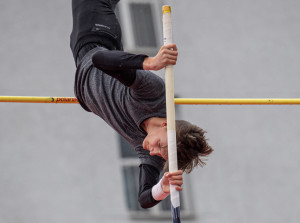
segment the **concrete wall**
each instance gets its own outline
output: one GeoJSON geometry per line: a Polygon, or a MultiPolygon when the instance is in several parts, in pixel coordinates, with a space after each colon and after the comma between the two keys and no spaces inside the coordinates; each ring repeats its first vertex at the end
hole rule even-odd
{"type": "MultiPolygon", "coordinates": [[[[127,213],[123,191],[118,146],[115,133],[99,118],[82,110],[78,105],[20,104],[0,103],[0,222],[13,223],[42,222],[46,223],[67,222],[77,223],[82,222],[132,222],[127,213]]],[[[203,1],[196,0],[184,1],[171,1],[173,8],[174,39],[178,45],[180,56],[176,70],[176,93],[181,97],[270,97],[299,98],[300,50],[300,2],[296,0],[224,1],[219,0],[203,1]]],[[[181,106],[179,112],[181,117],[199,125],[208,131],[208,136],[215,151],[205,168],[194,171],[188,178],[191,183],[192,201],[196,218],[187,222],[260,222],[298,222],[300,202],[298,195],[300,184],[299,172],[300,168],[299,106],[181,106]]],[[[0,1],[0,78],[0,95],[69,96],[73,96],[73,79],[75,68],[69,46],[69,34],[71,30],[71,1],[20,0],[0,1]]]]}

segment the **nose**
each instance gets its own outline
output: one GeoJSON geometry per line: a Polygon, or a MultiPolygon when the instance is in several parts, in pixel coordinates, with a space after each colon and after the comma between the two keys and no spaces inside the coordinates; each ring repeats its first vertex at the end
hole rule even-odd
{"type": "Polygon", "coordinates": [[[152,148],[150,150],[150,155],[152,156],[159,155],[159,152],[156,150],[158,149],[152,148]]]}
{"type": "Polygon", "coordinates": [[[159,154],[155,152],[150,152],[150,156],[154,156],[159,154]]]}

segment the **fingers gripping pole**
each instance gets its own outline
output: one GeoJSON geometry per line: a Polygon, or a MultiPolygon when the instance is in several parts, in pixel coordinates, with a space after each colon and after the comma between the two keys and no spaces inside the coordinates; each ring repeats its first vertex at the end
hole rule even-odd
{"type": "MultiPolygon", "coordinates": [[[[173,66],[170,65],[165,68],[165,81],[166,101],[167,121],[168,143],[168,151],[169,167],[169,171],[172,172],[178,170],[177,159],[176,137],[175,114],[174,91],[174,83],[173,66]]],[[[171,10],[171,6],[163,6],[163,29],[164,45],[172,43],[172,29],[171,10]]],[[[170,185],[170,190],[172,209],[172,216],[173,222],[180,222],[179,209],[180,205],[179,192],[176,190],[174,185],[170,185]]]]}

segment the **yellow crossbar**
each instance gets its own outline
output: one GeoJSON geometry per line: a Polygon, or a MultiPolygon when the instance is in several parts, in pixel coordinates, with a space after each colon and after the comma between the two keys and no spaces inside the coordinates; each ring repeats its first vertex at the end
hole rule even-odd
{"type": "Polygon", "coordinates": [[[0,96],[0,102],[10,102],[29,103],[55,103],[72,104],[78,104],[78,100],[74,97],[43,97],[25,96],[0,96]]]}
{"type": "MultiPolygon", "coordinates": [[[[286,99],[280,98],[269,98],[265,99],[261,98],[175,98],[175,104],[188,105],[200,105],[198,104],[207,105],[300,105],[300,98],[295,98],[291,99],[287,98],[286,99]]],[[[53,103],[74,104],[78,104],[77,98],[73,97],[45,97],[23,96],[0,96],[0,102],[8,102],[31,103],[53,103]]]]}
{"type": "Polygon", "coordinates": [[[300,98],[294,99],[289,99],[275,98],[277,99],[269,98],[265,99],[261,98],[178,98],[174,100],[176,104],[191,104],[218,105],[300,105],[300,98]]]}

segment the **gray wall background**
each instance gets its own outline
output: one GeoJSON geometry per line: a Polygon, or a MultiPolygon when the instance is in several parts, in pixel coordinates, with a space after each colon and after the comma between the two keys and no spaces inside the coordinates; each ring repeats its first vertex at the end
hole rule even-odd
{"type": "MultiPolygon", "coordinates": [[[[77,105],[29,104],[19,104],[0,103],[0,223],[12,223],[107,222],[132,222],[127,213],[123,191],[118,145],[115,134],[102,120],[91,114],[85,112],[77,105]]],[[[296,0],[265,0],[223,1],[219,0],[201,1],[197,0],[181,1],[171,1],[173,8],[174,39],[178,46],[180,55],[176,69],[175,92],[181,97],[222,97],[299,98],[300,62],[300,2],[296,0]]],[[[187,177],[191,183],[192,204],[197,218],[184,222],[227,223],[238,222],[277,223],[282,222],[297,223],[300,217],[300,201],[299,196],[300,182],[299,173],[300,167],[299,106],[180,106],[180,117],[195,123],[207,130],[210,143],[215,150],[206,167],[197,169],[187,177]]],[[[73,79],[75,68],[69,46],[69,34],[71,30],[71,1],[20,0],[0,1],[0,95],[49,96],[73,96],[73,79]]]]}

